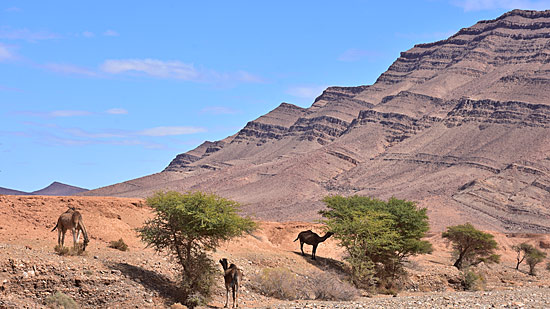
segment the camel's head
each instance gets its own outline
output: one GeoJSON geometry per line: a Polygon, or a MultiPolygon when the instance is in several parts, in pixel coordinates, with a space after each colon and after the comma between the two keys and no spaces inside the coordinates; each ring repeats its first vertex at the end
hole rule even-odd
{"type": "Polygon", "coordinates": [[[85,250],[89,242],[89,239],[85,238],[83,242],[82,249],[82,251],[86,251],[85,250]]]}
{"type": "Polygon", "coordinates": [[[334,236],[334,233],[329,231],[329,232],[326,233],[326,236],[327,238],[332,236],[333,234],[334,236]]]}
{"type": "Polygon", "coordinates": [[[219,261],[225,271],[228,267],[228,262],[226,258],[223,258],[219,260],[219,261]]]}

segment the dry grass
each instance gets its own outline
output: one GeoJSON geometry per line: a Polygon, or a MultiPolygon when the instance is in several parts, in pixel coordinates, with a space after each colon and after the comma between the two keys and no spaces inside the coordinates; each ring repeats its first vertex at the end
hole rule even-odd
{"type": "Polygon", "coordinates": [[[293,300],[306,298],[303,288],[304,284],[299,279],[296,274],[286,268],[278,267],[276,268],[265,268],[252,279],[256,282],[255,287],[261,294],[283,300],[293,300]]]}
{"type": "Polygon", "coordinates": [[[121,237],[118,241],[111,241],[109,245],[110,248],[119,249],[117,250],[123,251],[127,251],[129,250],[128,246],[121,237]]]}
{"type": "Polygon", "coordinates": [[[54,246],[54,250],[58,255],[63,256],[79,256],[86,255],[83,245],[79,243],[75,246],[77,247],[66,247],[59,245],[54,246]]]}
{"type": "Polygon", "coordinates": [[[347,301],[356,299],[360,294],[359,290],[349,283],[340,280],[337,275],[326,272],[322,272],[311,276],[309,288],[310,288],[315,296],[315,299],[323,300],[342,301],[347,301]]]}

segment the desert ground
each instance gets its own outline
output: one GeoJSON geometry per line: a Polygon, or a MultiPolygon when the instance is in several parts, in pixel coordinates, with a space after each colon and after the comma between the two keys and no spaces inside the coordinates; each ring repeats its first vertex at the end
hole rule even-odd
{"type": "MultiPolygon", "coordinates": [[[[134,230],[153,215],[143,199],[100,197],[13,196],[3,195],[0,199],[0,302],[0,308],[46,308],[49,296],[59,291],[73,298],[81,308],[167,308],[176,303],[176,265],[165,255],[156,253],[139,240],[134,230]],[[81,211],[91,242],[83,256],[59,256],[54,250],[57,240],[57,232],[52,232],[58,217],[68,207],[75,207],[81,211]],[[124,252],[108,247],[109,242],[122,238],[130,248],[124,252]]],[[[350,301],[331,301],[309,300],[285,301],[265,296],[256,288],[255,276],[265,268],[283,267],[288,269],[304,282],[320,273],[329,273],[336,280],[345,280],[342,263],[344,254],[336,239],[330,238],[318,246],[316,262],[300,254],[299,243],[293,241],[300,231],[310,229],[322,234],[322,224],[306,222],[264,222],[259,222],[261,228],[253,233],[224,244],[211,257],[216,260],[225,257],[242,268],[245,275],[240,299],[240,307],[247,308],[435,308],[443,307],[458,308],[466,306],[508,308],[539,308],[550,307],[550,300],[547,296],[550,291],[550,272],[545,269],[546,261],[538,266],[537,276],[528,276],[526,265],[522,265],[519,272],[515,270],[515,253],[510,246],[526,241],[544,250],[550,247],[550,236],[540,234],[511,234],[493,233],[499,244],[502,261],[499,265],[479,265],[474,270],[486,277],[482,289],[475,292],[464,291],[460,283],[460,272],[452,266],[451,248],[441,237],[439,232],[430,233],[428,239],[435,247],[432,254],[412,258],[407,264],[408,277],[403,290],[395,297],[388,295],[377,295],[363,291],[357,299],[350,301]]],[[[210,308],[222,308],[225,300],[221,265],[210,308]]],[[[72,237],[68,234],[65,243],[71,245],[72,237]]],[[[306,245],[306,253],[311,253],[311,247],[306,245]]]]}

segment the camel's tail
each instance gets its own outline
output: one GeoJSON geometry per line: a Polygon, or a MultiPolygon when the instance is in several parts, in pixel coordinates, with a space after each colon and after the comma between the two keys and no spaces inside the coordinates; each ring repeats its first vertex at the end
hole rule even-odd
{"type": "Polygon", "coordinates": [[[51,231],[53,231],[57,228],[58,228],[59,221],[56,225],[51,231]]]}
{"type": "Polygon", "coordinates": [[[299,238],[299,236],[293,241],[293,242],[297,241],[299,238]]]}

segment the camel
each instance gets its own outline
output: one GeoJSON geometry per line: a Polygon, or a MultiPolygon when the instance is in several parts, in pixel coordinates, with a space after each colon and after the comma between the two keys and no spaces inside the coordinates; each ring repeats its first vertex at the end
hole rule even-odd
{"type": "Polygon", "coordinates": [[[303,248],[304,243],[308,244],[313,246],[312,253],[312,259],[316,261],[316,250],[319,243],[323,242],[328,238],[334,234],[335,233],[329,232],[327,232],[324,236],[320,237],[319,235],[315,233],[310,230],[306,230],[308,231],[304,231],[300,232],[294,242],[299,239],[300,240],[300,244],[302,255],[305,256],[305,254],[303,248]]]}
{"type": "Polygon", "coordinates": [[[224,270],[224,278],[226,290],[226,302],[224,308],[228,308],[228,303],[229,291],[231,288],[232,292],[233,304],[232,308],[238,307],[238,292],[241,281],[243,275],[241,270],[236,267],[235,263],[228,266],[228,262],[226,258],[219,260],[219,261],[222,266],[224,270]]]}
{"type": "Polygon", "coordinates": [[[86,247],[89,242],[88,236],[80,212],[73,207],[69,207],[69,209],[65,212],[59,216],[56,226],[51,230],[54,231],[57,227],[58,231],[58,245],[64,246],[64,240],[66,231],[70,229],[73,235],[73,243],[74,247],[76,247],[80,237],[80,233],[82,232],[84,238],[83,245],[83,251],[85,251],[86,247]]]}

